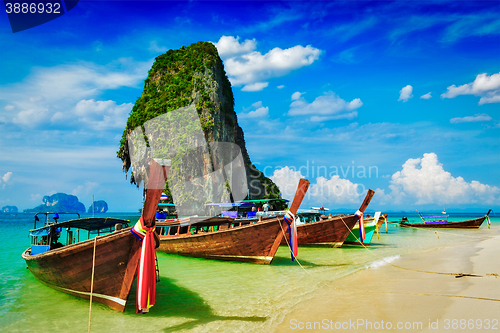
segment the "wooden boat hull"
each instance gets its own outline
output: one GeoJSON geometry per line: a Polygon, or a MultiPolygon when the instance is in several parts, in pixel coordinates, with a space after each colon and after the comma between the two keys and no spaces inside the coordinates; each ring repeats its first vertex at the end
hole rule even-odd
{"type": "MultiPolygon", "coordinates": [[[[130,231],[130,227],[107,235],[97,237],[95,256],[95,267],[92,300],[107,305],[113,309],[120,311],[124,311],[137,268],[140,256],[140,242],[130,231]]],[[[90,299],[94,248],[94,239],[81,242],[32,256],[28,248],[22,256],[32,274],[43,283],[57,290],[82,298],[90,299]]]]}
{"type": "Polygon", "coordinates": [[[486,218],[485,216],[475,219],[460,221],[449,222],[445,221],[437,221],[433,223],[413,223],[401,222],[400,225],[402,227],[426,228],[449,228],[472,229],[476,229],[480,227],[486,218]]]}
{"type": "MultiPolygon", "coordinates": [[[[358,219],[355,215],[346,215],[348,216],[334,217],[324,220],[305,224],[297,225],[297,233],[298,245],[313,244],[325,244],[330,245],[333,247],[341,247],[349,234],[351,229],[354,227],[358,219]]],[[[287,245],[286,241],[288,238],[288,233],[285,238],[282,240],[281,245],[287,245]]]]}
{"type": "MultiPolygon", "coordinates": [[[[366,222],[364,226],[365,232],[365,239],[363,239],[362,245],[369,246],[370,244],[376,229],[377,225],[377,223],[376,222],[372,220],[367,223],[366,222]]],[[[359,241],[359,223],[356,223],[353,229],[352,228],[352,233],[349,233],[344,243],[345,244],[356,245],[361,245],[359,241]]]]}
{"type": "Polygon", "coordinates": [[[261,264],[271,264],[283,236],[283,232],[287,233],[288,227],[282,216],[272,218],[264,219],[260,222],[235,227],[224,230],[194,234],[168,235],[160,235],[160,245],[157,250],[161,252],[186,256],[223,260],[250,262],[261,264]]]}
{"type": "Polygon", "coordinates": [[[377,224],[377,229],[380,230],[380,229],[383,225],[385,221],[387,218],[387,214],[382,214],[379,218],[377,224]]]}

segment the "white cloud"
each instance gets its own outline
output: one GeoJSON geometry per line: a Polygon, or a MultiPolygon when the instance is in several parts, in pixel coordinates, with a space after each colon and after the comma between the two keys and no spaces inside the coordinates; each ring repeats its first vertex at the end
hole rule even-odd
{"type": "Polygon", "coordinates": [[[86,181],[84,185],[80,185],[75,189],[71,192],[71,194],[77,196],[77,197],[80,196],[91,194],[93,190],[97,188],[100,184],[95,182],[86,181]]]}
{"type": "Polygon", "coordinates": [[[242,119],[249,118],[261,118],[266,117],[269,113],[269,109],[268,107],[264,107],[261,101],[255,103],[253,103],[251,108],[248,110],[255,109],[246,113],[240,113],[239,112],[238,117],[242,119]]]}
{"type": "Polygon", "coordinates": [[[419,205],[430,204],[471,204],[475,203],[486,204],[492,204],[499,201],[500,188],[499,187],[482,184],[477,181],[466,182],[462,177],[454,177],[448,172],[444,170],[442,165],[438,161],[438,156],[434,153],[425,153],[422,158],[414,159],[408,159],[404,164],[401,171],[394,173],[390,182],[391,195],[394,199],[394,203],[403,203],[419,205]]]}
{"type": "Polygon", "coordinates": [[[148,50],[155,53],[165,53],[168,49],[169,48],[159,46],[157,41],[151,41],[148,50]]]}
{"type": "Polygon", "coordinates": [[[0,179],[0,185],[3,181],[2,189],[6,188],[7,184],[9,184],[12,178],[13,173],[11,172],[6,172],[0,179]]]}
{"type": "Polygon", "coordinates": [[[70,124],[77,122],[97,130],[100,130],[112,128],[125,128],[127,116],[134,105],[131,103],[124,103],[118,106],[115,101],[97,101],[93,100],[80,100],[71,111],[64,113],[58,112],[53,115],[51,119],[52,123],[63,123],[70,124]]]}
{"type": "Polygon", "coordinates": [[[285,85],[278,85],[277,87],[278,89],[282,89],[285,88],[285,85]]]}
{"type": "MultiPolygon", "coordinates": [[[[365,189],[360,185],[352,182],[337,175],[333,175],[330,179],[321,176],[312,181],[305,198],[308,203],[315,204],[361,204],[361,196],[365,189]]],[[[300,170],[297,171],[293,168],[286,166],[280,169],[276,169],[270,178],[278,187],[282,193],[282,197],[291,200],[295,193],[300,179],[304,178],[300,170]]]]}
{"type": "Polygon", "coordinates": [[[143,81],[151,65],[151,61],[143,62],[137,62],[130,59],[122,58],[106,66],[102,66],[90,63],[82,63],[34,69],[31,74],[21,82],[0,87],[0,100],[4,100],[11,106],[9,111],[19,110],[16,115],[11,113],[5,114],[7,120],[22,126],[33,127],[50,123],[51,118],[57,119],[75,107],[79,101],[88,99],[99,95],[107,90],[116,89],[123,87],[138,87],[143,81]]]}
{"type": "Polygon", "coordinates": [[[407,102],[407,101],[414,96],[412,94],[413,88],[411,85],[407,85],[400,90],[400,96],[398,100],[399,101],[407,102]]]}
{"type": "Polygon", "coordinates": [[[299,100],[302,94],[303,94],[305,93],[296,92],[292,94],[291,99],[292,101],[299,100]]]}
{"type": "Polygon", "coordinates": [[[310,65],[319,58],[321,51],[309,45],[305,47],[298,45],[287,49],[283,49],[276,47],[264,55],[255,50],[256,46],[256,40],[246,40],[240,44],[239,37],[235,38],[231,36],[224,36],[215,44],[218,49],[219,53],[224,60],[225,65],[225,69],[233,86],[244,86],[243,91],[257,91],[256,88],[264,89],[268,79],[283,76],[298,68],[310,65]]]}
{"type": "Polygon", "coordinates": [[[273,174],[270,178],[278,187],[282,193],[282,197],[285,199],[293,200],[298,184],[300,179],[303,178],[300,171],[295,171],[295,169],[286,166],[282,168],[275,170],[273,174]]]}
{"type": "Polygon", "coordinates": [[[491,103],[500,103],[500,72],[489,76],[485,73],[479,74],[473,82],[459,86],[453,85],[448,87],[446,92],[441,95],[442,98],[454,98],[460,95],[468,95],[481,96],[479,103],[479,105],[491,103]]]}
{"type": "Polygon", "coordinates": [[[324,177],[320,177],[316,178],[316,183],[311,185],[309,190],[313,199],[314,197],[314,202],[336,204],[346,204],[350,203],[355,204],[361,204],[361,198],[360,198],[363,188],[359,185],[348,180],[340,178],[340,176],[336,175],[328,179],[324,177]]]}
{"type": "Polygon", "coordinates": [[[492,119],[489,115],[485,114],[477,114],[474,116],[459,117],[450,119],[450,123],[456,124],[460,123],[477,122],[482,122],[491,121],[492,119]]]}
{"type": "Polygon", "coordinates": [[[347,102],[339,97],[334,92],[326,92],[322,95],[316,98],[312,103],[308,103],[302,96],[301,98],[302,93],[296,91],[292,96],[293,103],[292,101],[288,115],[293,116],[311,116],[310,121],[322,121],[340,119],[352,119],[358,116],[357,109],[364,105],[358,97],[350,102],[347,102]]]}
{"type": "Polygon", "coordinates": [[[35,103],[41,102],[45,101],[45,97],[43,96],[32,96],[34,97],[30,97],[29,100],[30,102],[35,103]]]}
{"type": "Polygon", "coordinates": [[[13,118],[12,122],[16,124],[22,125],[28,127],[34,127],[42,123],[46,122],[50,119],[50,115],[47,108],[39,108],[37,109],[30,109],[21,111],[13,118]]]}
{"type": "Polygon", "coordinates": [[[431,93],[430,91],[429,93],[425,94],[420,97],[422,99],[428,99],[432,98],[431,93]]]}
{"type": "Polygon", "coordinates": [[[214,43],[217,49],[219,54],[222,58],[231,57],[251,52],[255,50],[257,43],[255,39],[249,40],[248,39],[241,43],[239,43],[239,36],[235,37],[231,36],[222,36],[217,43],[214,43]]]}
{"type": "Polygon", "coordinates": [[[11,111],[14,110],[15,107],[12,105],[7,105],[3,108],[7,111],[11,111]]]}
{"type": "Polygon", "coordinates": [[[452,16],[451,19],[454,22],[446,28],[442,42],[452,43],[458,40],[472,36],[481,36],[499,34],[500,32],[500,20],[496,12],[484,12],[479,15],[475,14],[467,15],[452,16]]]}
{"type": "Polygon", "coordinates": [[[486,96],[481,97],[480,102],[479,100],[479,105],[485,104],[496,103],[500,103],[500,91],[495,91],[497,92],[491,92],[486,94],[486,96]]]}
{"type": "Polygon", "coordinates": [[[262,90],[268,86],[268,82],[258,82],[250,84],[244,86],[241,90],[244,91],[252,91],[250,92],[256,91],[260,91],[262,90]]]}
{"type": "Polygon", "coordinates": [[[336,24],[334,28],[326,33],[334,35],[336,40],[346,41],[355,37],[373,28],[381,19],[373,15],[368,17],[363,19],[357,19],[351,23],[343,24],[336,24]]]}
{"type": "Polygon", "coordinates": [[[8,183],[12,178],[13,173],[12,172],[9,172],[5,173],[2,177],[3,182],[8,183]]]}

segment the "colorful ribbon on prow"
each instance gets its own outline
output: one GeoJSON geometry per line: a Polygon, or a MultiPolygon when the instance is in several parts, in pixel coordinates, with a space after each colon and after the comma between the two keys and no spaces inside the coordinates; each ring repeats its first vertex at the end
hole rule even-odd
{"type": "Polygon", "coordinates": [[[292,212],[288,211],[287,212],[284,216],[284,219],[288,225],[288,232],[290,244],[291,256],[292,261],[294,260],[298,253],[297,231],[296,227],[295,216],[292,212]]]}
{"type": "Polygon", "coordinates": [[[363,241],[365,238],[365,232],[363,218],[363,211],[362,213],[359,209],[355,214],[358,218],[360,235],[360,243],[363,243],[363,241]]]}
{"type": "Polygon", "coordinates": [[[138,269],[137,286],[137,298],[136,309],[137,313],[146,313],[155,303],[156,278],[155,263],[155,242],[153,233],[156,227],[147,228],[144,224],[142,215],[140,219],[131,230],[132,233],[142,241],[140,261],[138,269]]]}
{"type": "Polygon", "coordinates": [[[487,223],[489,230],[491,226],[491,222],[490,219],[488,215],[486,215],[487,223]]]}

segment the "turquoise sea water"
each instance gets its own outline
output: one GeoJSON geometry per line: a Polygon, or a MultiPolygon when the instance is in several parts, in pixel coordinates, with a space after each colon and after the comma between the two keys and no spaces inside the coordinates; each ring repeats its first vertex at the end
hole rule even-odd
{"type": "MultiPolygon", "coordinates": [[[[139,315],[135,314],[135,288],[131,293],[125,313],[113,311],[101,304],[93,303],[91,315],[91,332],[171,332],[175,331],[204,332],[260,332],[271,331],[294,306],[320,292],[323,286],[334,285],[336,280],[358,270],[383,264],[380,259],[397,260],[398,256],[471,242],[491,237],[500,233],[500,217],[491,216],[492,226],[489,230],[485,221],[479,230],[438,230],[438,235],[429,229],[400,228],[395,224],[388,224],[388,234],[382,226],[379,238],[375,235],[369,250],[356,246],[345,246],[339,249],[317,246],[299,247],[299,258],[301,266],[291,260],[286,247],[280,247],[271,266],[191,258],[158,253],[161,280],[157,286],[156,304],[149,314],[139,315]]],[[[0,231],[3,236],[0,266],[0,332],[87,332],[89,319],[89,302],[54,290],[42,284],[31,275],[20,255],[29,245],[28,230],[33,227],[33,214],[0,214],[0,231]]],[[[460,220],[478,217],[484,214],[451,214],[450,220],[460,220]]],[[[115,217],[129,219],[135,222],[139,215],[116,214],[106,214],[115,217]]],[[[389,215],[389,222],[401,219],[401,214],[389,215]]],[[[417,217],[410,214],[405,216],[416,221],[417,217]]]]}

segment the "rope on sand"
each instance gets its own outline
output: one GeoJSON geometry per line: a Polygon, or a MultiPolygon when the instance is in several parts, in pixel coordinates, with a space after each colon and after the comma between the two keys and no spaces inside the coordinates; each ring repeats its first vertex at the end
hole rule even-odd
{"type": "Polygon", "coordinates": [[[460,273],[438,272],[424,270],[414,269],[399,266],[387,261],[383,258],[379,256],[369,249],[361,242],[359,240],[357,237],[347,225],[343,219],[344,218],[340,217],[342,221],[351,234],[355,237],[356,241],[358,241],[369,253],[376,257],[380,260],[394,267],[405,270],[418,272],[425,273],[435,274],[446,275],[454,276],[457,278],[468,276],[473,277],[482,277],[482,275],[471,274],[467,273],[460,273]]]}
{"type": "Polygon", "coordinates": [[[453,298],[457,297],[460,298],[475,299],[482,300],[495,301],[499,301],[500,303],[500,299],[491,298],[479,297],[472,296],[456,295],[437,294],[417,293],[410,293],[396,292],[380,291],[376,291],[366,290],[366,292],[377,293],[399,294],[409,295],[422,296],[448,297],[453,298]]]}

